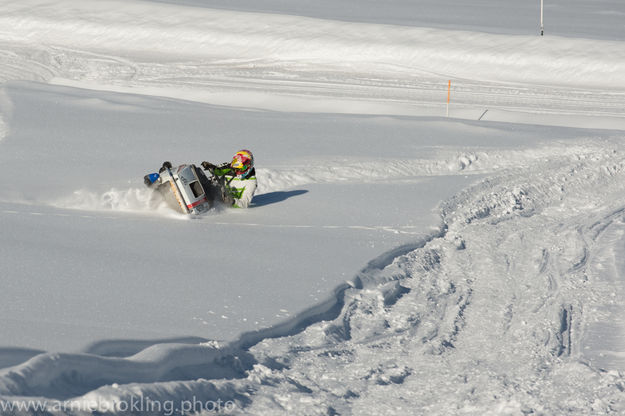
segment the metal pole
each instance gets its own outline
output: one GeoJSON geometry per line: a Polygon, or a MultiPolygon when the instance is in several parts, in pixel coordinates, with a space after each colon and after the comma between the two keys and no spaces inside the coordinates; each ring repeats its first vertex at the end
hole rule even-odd
{"type": "Polygon", "coordinates": [[[540,0],[540,35],[542,36],[544,35],[544,31],[543,14],[543,6],[544,0],[540,0]]]}

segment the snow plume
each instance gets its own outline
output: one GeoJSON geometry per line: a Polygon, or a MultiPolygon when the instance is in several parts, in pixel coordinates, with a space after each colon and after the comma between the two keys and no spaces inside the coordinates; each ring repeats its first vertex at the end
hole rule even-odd
{"type": "Polygon", "coordinates": [[[87,190],[77,190],[71,196],[54,201],[51,205],[62,208],[95,211],[141,212],[150,213],[156,212],[164,214],[173,214],[172,210],[166,207],[166,203],[151,190],[146,188],[133,188],[123,189],[111,188],[110,190],[100,193],[87,190]]]}

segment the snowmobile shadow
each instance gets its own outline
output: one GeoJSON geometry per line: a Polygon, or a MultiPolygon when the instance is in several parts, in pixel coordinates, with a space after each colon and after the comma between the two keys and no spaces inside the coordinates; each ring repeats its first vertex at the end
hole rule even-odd
{"type": "Polygon", "coordinates": [[[276,191],[258,195],[253,197],[252,207],[259,207],[281,202],[289,198],[307,193],[309,190],[295,190],[291,191],[276,191]]]}

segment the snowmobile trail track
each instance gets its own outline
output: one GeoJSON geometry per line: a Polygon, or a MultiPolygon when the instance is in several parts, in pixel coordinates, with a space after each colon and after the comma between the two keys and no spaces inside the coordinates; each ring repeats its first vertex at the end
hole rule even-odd
{"type": "MultiPolygon", "coordinates": [[[[63,391],[95,397],[112,394],[121,399],[136,389],[153,398],[167,399],[170,391],[185,390],[185,395],[212,389],[236,401],[242,409],[252,413],[267,411],[272,397],[305,395],[309,400],[340,411],[346,396],[353,410],[387,394],[381,387],[400,383],[439,415],[452,410],[453,403],[429,403],[428,389],[451,384],[460,390],[459,400],[469,400],[479,409],[490,404],[481,397],[491,391],[534,411],[558,412],[573,408],[583,412],[594,405],[594,393],[578,390],[577,378],[594,380],[595,390],[618,406],[620,391],[615,385],[624,381],[586,365],[580,347],[581,335],[592,318],[592,303],[598,299],[584,277],[592,263],[596,240],[615,220],[621,220],[625,198],[605,201],[605,195],[622,189],[625,166],[620,162],[623,150],[612,153],[600,149],[582,159],[571,154],[539,159],[520,174],[502,173],[481,182],[442,204],[443,225],[438,232],[421,242],[396,249],[371,262],[350,283],[337,287],[332,298],[284,323],[265,330],[243,334],[236,342],[222,346],[210,343],[195,346],[157,345],[126,359],[63,355],[44,355],[1,373],[2,393],[30,392],[65,399],[63,391]],[[544,399],[563,391],[578,391],[574,404],[544,399]],[[47,389],[56,380],[64,380],[58,393],[47,389]],[[395,355],[373,353],[392,345],[395,355]],[[423,376],[436,368],[436,373],[425,386],[423,376]],[[49,376],[44,382],[30,376],[40,372],[49,376]],[[45,366],[54,366],[57,371],[42,371],[45,366]],[[112,380],[121,385],[110,387],[112,380]]],[[[303,410],[296,405],[284,413],[303,410]]]]}

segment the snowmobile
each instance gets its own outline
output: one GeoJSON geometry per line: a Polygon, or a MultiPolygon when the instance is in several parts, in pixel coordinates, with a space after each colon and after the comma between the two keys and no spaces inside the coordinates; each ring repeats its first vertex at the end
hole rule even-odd
{"type": "Polygon", "coordinates": [[[170,162],[164,162],[158,173],[152,173],[145,176],[144,181],[147,186],[155,189],[156,193],[161,195],[171,208],[185,214],[201,214],[209,210],[220,196],[222,187],[218,179],[212,176],[210,178],[200,169],[193,164],[188,165],[184,164],[174,167],[170,162]]]}

